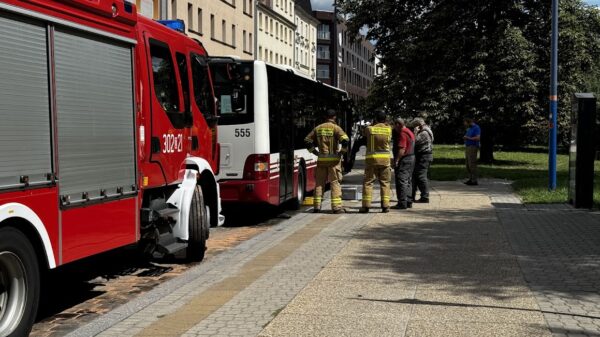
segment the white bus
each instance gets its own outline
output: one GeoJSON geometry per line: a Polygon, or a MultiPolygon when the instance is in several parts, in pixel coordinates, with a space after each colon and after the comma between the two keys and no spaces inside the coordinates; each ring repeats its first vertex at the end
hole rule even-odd
{"type": "Polygon", "coordinates": [[[305,148],[304,138],[323,118],[327,109],[332,108],[339,112],[338,123],[347,131],[351,130],[346,126],[351,125],[351,106],[346,92],[296,73],[292,68],[267,64],[261,61],[233,61],[229,59],[212,58],[211,65],[215,94],[218,100],[219,112],[220,171],[218,176],[222,201],[226,203],[257,204],[262,203],[277,205],[290,201],[293,206],[299,207],[306,194],[314,190],[315,186],[314,176],[317,158],[305,148]]]}

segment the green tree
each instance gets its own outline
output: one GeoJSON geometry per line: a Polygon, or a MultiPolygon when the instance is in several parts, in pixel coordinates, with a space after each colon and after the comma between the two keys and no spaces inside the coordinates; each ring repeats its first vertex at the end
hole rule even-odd
{"type": "MultiPolygon", "coordinates": [[[[493,1],[471,0],[337,0],[341,12],[349,14],[348,28],[357,33],[363,26],[368,29],[367,38],[377,41],[376,48],[385,67],[385,74],[377,79],[371,93],[380,98],[369,101],[379,101],[394,113],[410,116],[426,113],[437,133],[436,139],[452,143],[462,139],[462,117],[471,114],[481,122],[483,139],[482,160],[492,160],[493,144],[514,147],[530,144],[545,144],[547,137],[547,130],[550,52],[550,2],[539,0],[515,0],[493,1]]],[[[596,89],[600,72],[600,17],[598,10],[585,5],[579,0],[560,0],[561,21],[559,62],[560,66],[560,138],[564,143],[568,140],[570,108],[570,98],[574,92],[596,89]]]]}

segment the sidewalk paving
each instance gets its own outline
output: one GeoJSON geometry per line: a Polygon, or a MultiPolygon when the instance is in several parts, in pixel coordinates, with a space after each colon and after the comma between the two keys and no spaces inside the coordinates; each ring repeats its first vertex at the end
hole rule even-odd
{"type": "MultiPolygon", "coordinates": [[[[508,182],[483,180],[480,187],[466,187],[458,182],[435,182],[430,204],[415,204],[414,209],[383,214],[301,214],[208,261],[69,335],[74,336],[262,336],[600,336],[600,216],[592,212],[575,210],[565,205],[541,206],[524,205],[513,195],[508,182]]],[[[359,184],[362,177],[357,171],[346,178],[346,183],[359,184]]],[[[359,202],[348,202],[348,210],[358,212],[359,202]]]]}

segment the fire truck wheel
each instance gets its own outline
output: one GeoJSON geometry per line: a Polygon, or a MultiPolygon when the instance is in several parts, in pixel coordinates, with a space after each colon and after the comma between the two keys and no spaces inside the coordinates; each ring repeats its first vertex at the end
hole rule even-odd
{"type": "Polygon", "coordinates": [[[37,257],[32,245],[23,233],[13,228],[5,227],[0,229],[0,336],[8,336],[13,337],[29,335],[36,316],[40,292],[40,274],[37,257]]]}
{"type": "Polygon", "coordinates": [[[296,192],[297,198],[293,199],[291,205],[294,210],[299,210],[302,205],[304,201],[305,197],[306,186],[306,182],[304,170],[302,167],[299,167],[298,176],[297,191],[296,192]]]}
{"type": "Polygon", "coordinates": [[[187,259],[191,261],[200,261],[204,258],[206,247],[206,239],[207,241],[206,229],[209,225],[202,191],[200,187],[196,186],[191,204],[189,217],[189,240],[186,255],[187,259]]]}

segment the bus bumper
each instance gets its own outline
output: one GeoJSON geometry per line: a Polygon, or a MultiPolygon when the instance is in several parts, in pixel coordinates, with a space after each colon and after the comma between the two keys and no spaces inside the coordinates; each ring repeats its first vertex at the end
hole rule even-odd
{"type": "Polygon", "coordinates": [[[263,180],[237,180],[221,181],[219,182],[222,202],[227,203],[270,203],[269,196],[270,196],[269,189],[269,179],[265,179],[263,180]]]}

